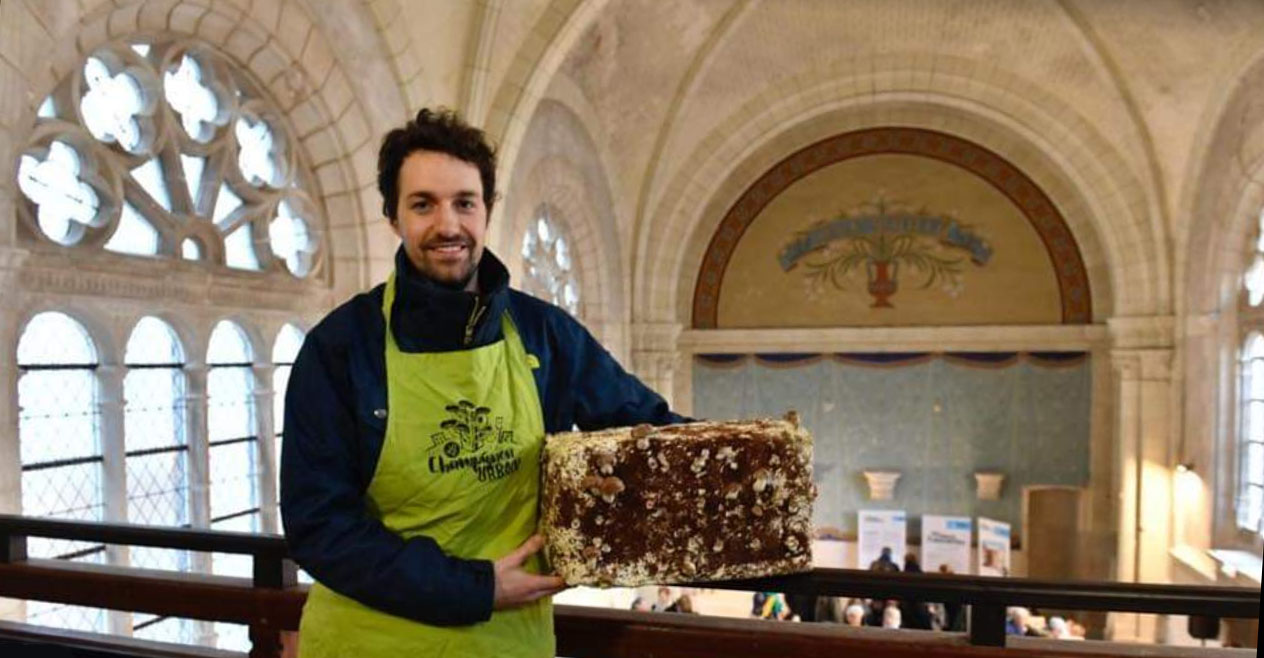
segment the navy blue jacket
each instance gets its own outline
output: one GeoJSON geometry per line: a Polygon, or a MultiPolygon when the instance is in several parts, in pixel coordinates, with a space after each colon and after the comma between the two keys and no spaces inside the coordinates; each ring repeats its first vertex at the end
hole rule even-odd
{"type": "MultiPolygon", "coordinates": [[[[365,495],[382,449],[388,413],[385,374],[385,321],[381,309],[384,287],[380,285],[335,309],[310,332],[292,368],[286,399],[281,471],[281,513],[292,558],[318,581],[337,592],[381,611],[433,625],[466,625],[490,619],[494,596],[494,575],[491,561],[451,558],[429,537],[400,538],[369,513],[365,495]]],[[[396,256],[396,298],[392,310],[391,330],[402,350],[408,352],[453,351],[485,345],[502,339],[501,313],[508,311],[528,352],[540,361],[534,372],[547,432],[596,429],[645,423],[664,424],[685,420],[671,412],[664,400],[623,369],[576,320],[555,306],[508,287],[508,271],[490,252],[485,252],[478,269],[479,294],[445,288],[418,274],[401,249],[396,256]]]]}

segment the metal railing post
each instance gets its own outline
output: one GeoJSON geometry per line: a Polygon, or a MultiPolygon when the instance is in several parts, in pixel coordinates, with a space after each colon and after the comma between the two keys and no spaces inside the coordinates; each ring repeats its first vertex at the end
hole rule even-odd
{"type": "Polygon", "coordinates": [[[1004,606],[993,604],[975,604],[970,607],[969,630],[970,643],[977,646],[988,646],[1005,647],[1006,631],[1005,625],[1006,621],[1005,614],[1006,610],[1004,606]]]}

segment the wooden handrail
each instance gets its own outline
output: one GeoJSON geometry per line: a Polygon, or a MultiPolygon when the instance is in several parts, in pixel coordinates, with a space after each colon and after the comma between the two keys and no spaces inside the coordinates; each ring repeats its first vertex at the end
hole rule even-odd
{"type": "MultiPolygon", "coordinates": [[[[250,625],[255,656],[273,656],[280,647],[279,632],[297,630],[306,588],[296,586],[282,536],[57,521],[0,515],[0,597],[38,600],[250,625]],[[49,560],[25,559],[25,538],[29,536],[207,551],[251,554],[256,561],[254,580],[49,560]],[[290,578],[260,578],[260,564],[269,564],[265,571],[288,564],[290,578]]],[[[1018,605],[1064,609],[1259,618],[1260,591],[1238,588],[1122,583],[1060,582],[1013,578],[989,578],[936,574],[887,573],[842,569],[817,569],[810,572],[781,577],[692,584],[706,588],[963,603],[971,606],[969,643],[978,646],[1004,647],[1004,607],[1018,605]]],[[[746,624],[733,628],[711,617],[700,631],[686,615],[649,622],[633,613],[557,606],[559,650],[566,655],[618,655],[648,638],[672,637],[678,639],[659,643],[673,654],[724,655],[707,649],[709,640],[699,639],[697,649],[685,650],[688,638],[713,637],[719,632],[738,646],[748,643],[776,648],[749,655],[826,655],[820,637],[770,640],[750,636],[746,624]],[[612,642],[622,649],[611,654],[612,642]]]]}

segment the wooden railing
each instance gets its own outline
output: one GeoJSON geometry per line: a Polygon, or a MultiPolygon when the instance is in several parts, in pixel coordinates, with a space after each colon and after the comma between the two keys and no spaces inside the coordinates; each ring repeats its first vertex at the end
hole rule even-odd
{"type": "MultiPolygon", "coordinates": [[[[1016,605],[1076,610],[1191,615],[1259,619],[1260,591],[1238,588],[1044,581],[931,574],[884,573],[839,569],[820,569],[790,576],[697,584],[708,588],[800,594],[901,599],[967,604],[970,611],[968,636],[909,633],[860,637],[834,625],[782,624],[681,615],[647,615],[639,612],[555,606],[558,654],[577,658],[645,655],[664,656],[825,656],[851,649],[893,656],[986,656],[1005,646],[1005,608],[1016,605]]],[[[297,630],[307,588],[295,584],[296,569],[280,536],[76,522],[0,515],[0,596],[249,625],[253,656],[280,656],[283,632],[297,630]],[[35,537],[251,555],[254,566],[251,579],[150,570],[27,558],[27,537],[35,537]]]]}

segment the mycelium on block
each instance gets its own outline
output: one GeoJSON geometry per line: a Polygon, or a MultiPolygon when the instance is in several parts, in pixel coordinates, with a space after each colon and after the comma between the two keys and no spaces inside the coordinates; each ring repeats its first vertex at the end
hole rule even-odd
{"type": "Polygon", "coordinates": [[[703,422],[661,427],[645,425],[587,433],[575,432],[550,436],[545,445],[540,525],[547,540],[546,554],[554,571],[572,585],[634,585],[758,577],[811,569],[811,518],[815,489],[812,483],[812,438],[798,423],[797,414],[790,412],[785,420],[703,422]]]}

